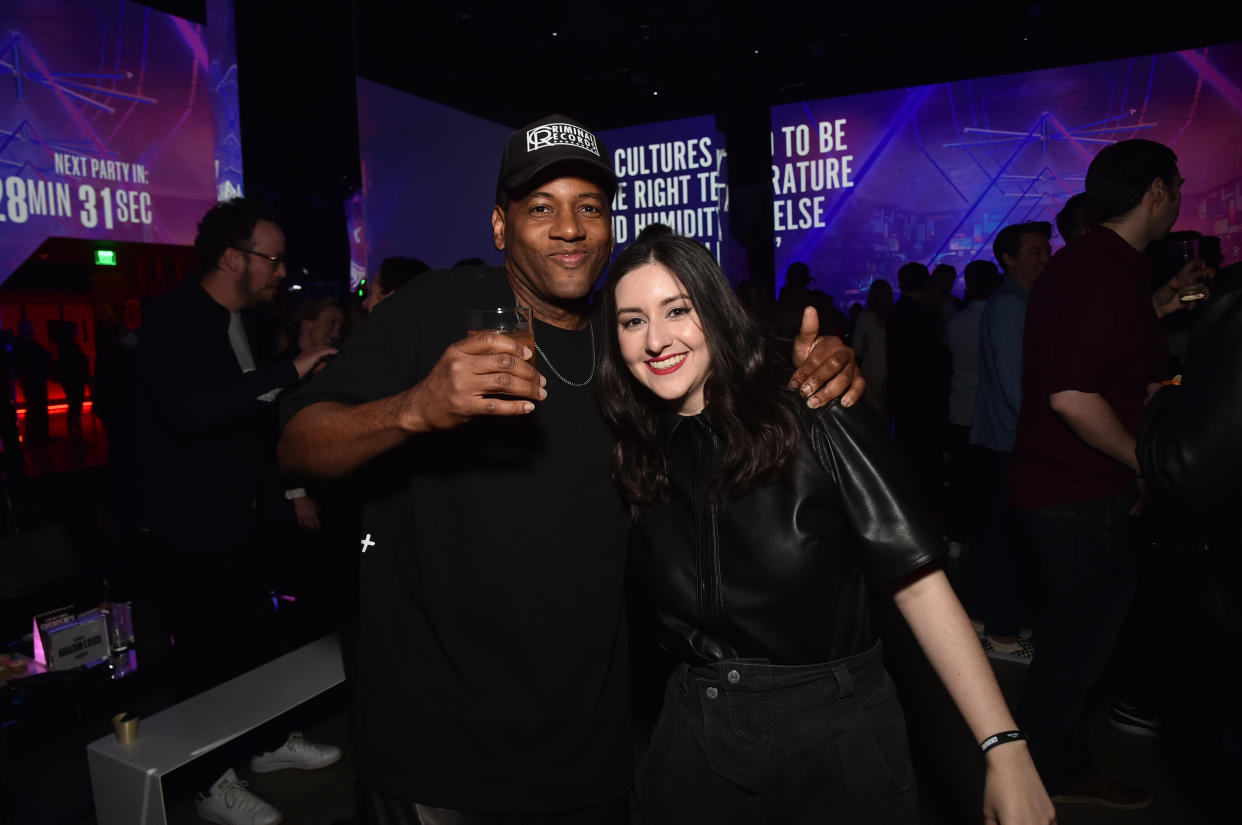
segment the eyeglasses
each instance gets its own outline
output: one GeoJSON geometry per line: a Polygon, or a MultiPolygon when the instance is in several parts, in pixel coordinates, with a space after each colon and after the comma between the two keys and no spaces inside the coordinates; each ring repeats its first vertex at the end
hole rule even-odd
{"type": "Polygon", "coordinates": [[[287,264],[287,260],[285,256],[275,256],[269,255],[253,250],[236,247],[231,248],[241,252],[254,255],[271,262],[276,269],[287,264]]]}

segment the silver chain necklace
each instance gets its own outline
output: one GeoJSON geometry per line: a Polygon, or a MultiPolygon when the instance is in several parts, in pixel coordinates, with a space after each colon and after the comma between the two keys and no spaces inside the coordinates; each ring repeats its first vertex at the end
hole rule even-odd
{"type": "Polygon", "coordinates": [[[590,338],[592,362],[590,373],[586,379],[580,382],[574,382],[564,377],[553,364],[536,342],[535,346],[535,350],[556,377],[565,384],[572,387],[579,388],[589,385],[593,379],[594,374],[596,367],[596,352],[594,342],[593,327],[593,323],[590,319],[588,322],[588,333],[590,338]]]}

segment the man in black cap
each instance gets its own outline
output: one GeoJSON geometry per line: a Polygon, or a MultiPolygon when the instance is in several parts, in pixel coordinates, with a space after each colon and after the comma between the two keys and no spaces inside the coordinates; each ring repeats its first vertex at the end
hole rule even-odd
{"type": "MultiPolygon", "coordinates": [[[[598,411],[593,384],[604,329],[589,307],[589,293],[608,262],[612,248],[610,201],[617,185],[607,151],[594,133],[558,114],[514,132],[505,148],[492,215],[493,241],[505,254],[504,268],[477,266],[425,273],[381,305],[324,372],[285,403],[280,458],[290,470],[332,477],[354,472],[371,488],[362,530],[359,710],[363,776],[378,823],[549,823],[627,823],[630,774],[625,616],[623,605],[626,517],[606,469],[615,440],[598,411]],[[463,335],[466,310],[518,305],[534,309],[536,351],[499,334],[463,335]]],[[[820,403],[848,387],[854,369],[839,358],[818,359],[817,373],[841,376],[815,399],[820,403]]]]}

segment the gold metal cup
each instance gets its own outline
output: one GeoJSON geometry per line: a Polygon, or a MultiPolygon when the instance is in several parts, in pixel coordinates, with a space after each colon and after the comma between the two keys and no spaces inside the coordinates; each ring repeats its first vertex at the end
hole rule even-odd
{"type": "Polygon", "coordinates": [[[139,721],[138,717],[127,713],[120,713],[112,716],[112,721],[117,741],[121,744],[129,744],[135,741],[138,737],[138,733],[139,721]]]}

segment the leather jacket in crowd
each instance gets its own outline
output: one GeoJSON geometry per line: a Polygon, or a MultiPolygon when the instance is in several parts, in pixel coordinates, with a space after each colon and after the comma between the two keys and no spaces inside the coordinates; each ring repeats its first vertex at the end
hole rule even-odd
{"type": "Polygon", "coordinates": [[[941,535],[926,511],[910,473],[869,405],[844,408],[836,402],[811,412],[791,394],[790,403],[798,409],[805,433],[796,457],[781,477],[717,504],[711,499],[710,482],[723,448],[709,408],[697,416],[668,415],[660,422],[670,458],[668,503],[644,510],[631,531],[631,550],[636,575],[657,610],[661,642],[680,660],[693,664],[735,659],[763,659],[782,666],[822,662],[864,652],[878,641],[869,606],[874,587],[893,582],[936,560],[944,551],[941,535]]]}
{"type": "Polygon", "coordinates": [[[1150,401],[1138,450],[1140,463],[1153,496],[1168,499],[1197,519],[1242,521],[1242,263],[1223,269],[1211,285],[1212,298],[1197,309],[1179,386],[1162,388],[1150,401]]]}
{"type": "Polygon", "coordinates": [[[1211,285],[1212,298],[1196,310],[1180,385],[1162,388],[1150,401],[1136,452],[1151,495],[1162,557],[1171,565],[1170,574],[1195,576],[1198,605],[1223,626],[1242,634],[1242,263],[1223,268],[1211,285]]]}

